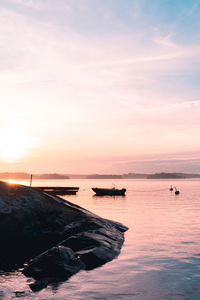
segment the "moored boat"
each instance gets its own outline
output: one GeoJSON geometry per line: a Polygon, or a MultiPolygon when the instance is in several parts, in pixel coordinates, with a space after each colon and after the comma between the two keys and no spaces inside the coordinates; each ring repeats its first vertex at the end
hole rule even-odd
{"type": "Polygon", "coordinates": [[[76,195],[77,191],[78,193],[79,187],[65,187],[49,186],[37,186],[32,188],[39,190],[40,190],[44,192],[48,193],[52,195],[58,195],[62,196],[67,195],[76,195]]]}
{"type": "Polygon", "coordinates": [[[112,188],[92,188],[92,190],[97,194],[95,195],[101,196],[108,195],[112,196],[113,195],[120,195],[124,196],[126,191],[126,189],[125,188],[121,189],[117,189],[114,187],[112,188]]]}

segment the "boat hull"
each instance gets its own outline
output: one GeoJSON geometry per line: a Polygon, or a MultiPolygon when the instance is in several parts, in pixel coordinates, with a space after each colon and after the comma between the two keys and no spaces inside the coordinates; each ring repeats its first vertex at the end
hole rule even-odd
{"type": "Polygon", "coordinates": [[[110,196],[114,196],[119,195],[124,196],[126,191],[126,189],[117,189],[113,188],[109,189],[103,188],[92,188],[92,190],[97,194],[95,195],[102,196],[108,195],[110,196]]]}

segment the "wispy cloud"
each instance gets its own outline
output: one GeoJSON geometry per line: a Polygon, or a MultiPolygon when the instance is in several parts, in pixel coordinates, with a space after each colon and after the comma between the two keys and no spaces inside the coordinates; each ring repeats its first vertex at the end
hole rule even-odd
{"type": "Polygon", "coordinates": [[[44,2],[42,5],[42,2],[37,0],[33,1],[34,0],[3,0],[3,2],[10,4],[14,4],[22,7],[26,7],[32,9],[36,9],[38,10],[45,7],[44,2]]]}
{"type": "Polygon", "coordinates": [[[132,158],[128,157],[123,159],[121,157],[117,162],[117,157],[115,162],[112,166],[113,172],[125,173],[130,172],[140,173],[167,172],[173,172],[200,173],[200,147],[199,151],[193,152],[189,151],[189,152],[165,153],[161,154],[156,153],[149,155],[150,154],[134,156],[132,158]]]}
{"type": "Polygon", "coordinates": [[[196,13],[196,11],[200,6],[200,1],[196,1],[192,6],[188,12],[189,15],[192,15],[195,11],[196,13]]]}
{"type": "Polygon", "coordinates": [[[184,99],[180,99],[183,101],[174,104],[161,106],[162,107],[153,107],[152,110],[155,111],[168,111],[173,110],[171,111],[175,110],[174,111],[182,109],[195,108],[193,107],[197,108],[200,104],[200,99],[196,99],[194,100],[192,99],[188,101],[184,101],[184,99]]]}

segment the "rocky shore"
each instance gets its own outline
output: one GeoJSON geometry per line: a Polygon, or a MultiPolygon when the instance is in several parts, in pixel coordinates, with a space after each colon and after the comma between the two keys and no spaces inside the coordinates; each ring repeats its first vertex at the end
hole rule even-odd
{"type": "Polygon", "coordinates": [[[90,270],[103,264],[113,259],[118,256],[124,241],[124,232],[128,229],[124,225],[100,217],[92,213],[87,210],[60,198],[25,186],[10,184],[0,181],[0,238],[2,242],[2,246],[0,252],[0,269],[7,269],[20,268],[25,276],[34,278],[35,282],[30,285],[31,289],[36,291],[45,287],[49,284],[62,282],[83,269],[90,270]]]}

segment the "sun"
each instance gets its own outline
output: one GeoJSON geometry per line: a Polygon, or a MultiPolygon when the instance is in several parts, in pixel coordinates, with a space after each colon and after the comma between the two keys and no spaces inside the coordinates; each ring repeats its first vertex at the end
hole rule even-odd
{"type": "Polygon", "coordinates": [[[21,158],[25,157],[31,145],[28,139],[22,132],[14,130],[9,130],[5,132],[1,138],[0,147],[1,153],[4,160],[4,161],[13,162],[21,158]]]}

